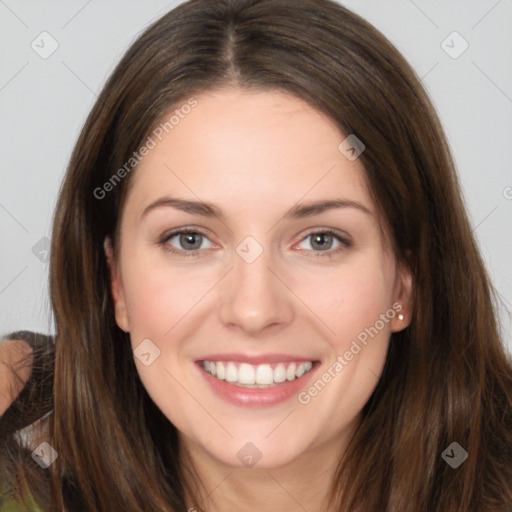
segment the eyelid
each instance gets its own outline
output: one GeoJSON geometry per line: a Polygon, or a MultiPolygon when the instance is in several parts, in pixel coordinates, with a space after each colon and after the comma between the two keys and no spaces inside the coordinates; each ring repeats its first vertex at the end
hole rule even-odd
{"type": "MultiPolygon", "coordinates": [[[[172,238],[181,234],[189,234],[189,233],[201,235],[206,238],[214,245],[217,245],[209,239],[210,238],[206,232],[202,228],[198,228],[193,226],[185,226],[187,227],[176,228],[165,232],[157,238],[157,245],[166,245],[168,241],[172,238]]],[[[197,249],[193,251],[186,251],[178,249],[173,248],[171,249],[167,249],[171,252],[190,254],[193,254],[199,252],[204,251],[204,249],[197,249]]]]}
{"type": "Polygon", "coordinates": [[[312,234],[316,233],[331,234],[336,237],[346,242],[351,244],[352,240],[348,233],[332,228],[324,227],[320,226],[318,227],[308,228],[308,230],[300,235],[298,241],[302,241],[306,238],[312,234]]]}
{"type": "Polygon", "coordinates": [[[299,249],[299,251],[304,251],[307,253],[307,257],[322,258],[330,260],[338,256],[353,245],[351,237],[346,234],[343,234],[337,230],[332,228],[317,228],[311,228],[305,233],[301,235],[299,241],[295,245],[299,244],[308,239],[311,235],[316,234],[330,235],[339,242],[340,245],[336,248],[331,248],[324,251],[320,251],[312,249],[299,249]]]}

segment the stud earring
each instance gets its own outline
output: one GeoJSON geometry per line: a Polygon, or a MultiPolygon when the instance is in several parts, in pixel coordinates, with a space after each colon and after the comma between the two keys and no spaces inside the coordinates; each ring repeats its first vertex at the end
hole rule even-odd
{"type": "Polygon", "coordinates": [[[404,320],[404,316],[403,314],[399,314],[398,317],[399,320],[402,321],[404,320]]]}

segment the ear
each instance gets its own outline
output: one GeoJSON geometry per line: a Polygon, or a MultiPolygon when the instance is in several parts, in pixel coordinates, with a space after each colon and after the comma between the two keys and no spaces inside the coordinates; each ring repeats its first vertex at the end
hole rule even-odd
{"type": "Polygon", "coordinates": [[[412,271],[408,262],[402,262],[399,264],[397,278],[395,285],[395,292],[393,308],[396,313],[395,317],[391,321],[391,328],[392,332],[401,331],[410,325],[414,303],[413,292],[414,294],[414,280],[412,271]]]}
{"type": "Polygon", "coordinates": [[[114,304],[116,321],[117,325],[125,332],[129,332],[129,322],[126,304],[120,272],[115,261],[111,238],[107,236],[104,241],[104,249],[110,273],[111,287],[111,292],[114,304]]]}

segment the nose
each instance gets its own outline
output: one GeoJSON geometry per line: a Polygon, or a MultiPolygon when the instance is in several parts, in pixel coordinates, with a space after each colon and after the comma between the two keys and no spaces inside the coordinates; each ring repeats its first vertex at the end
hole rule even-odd
{"type": "Polygon", "coordinates": [[[270,250],[263,250],[260,256],[250,263],[241,257],[235,252],[233,256],[233,268],[223,283],[220,293],[220,304],[219,313],[221,322],[231,329],[236,328],[253,337],[266,330],[283,328],[292,321],[294,315],[293,302],[293,292],[286,285],[286,275],[274,267],[270,250]]]}

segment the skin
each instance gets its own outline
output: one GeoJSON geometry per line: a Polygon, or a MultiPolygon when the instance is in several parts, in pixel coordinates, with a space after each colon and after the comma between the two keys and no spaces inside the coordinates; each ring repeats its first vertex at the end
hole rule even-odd
{"type": "Polygon", "coordinates": [[[374,390],[384,365],[391,331],[403,330],[410,321],[412,278],[407,266],[399,265],[381,235],[374,203],[370,200],[363,166],[359,160],[349,161],[337,148],[345,137],[331,120],[296,97],[277,91],[256,92],[227,87],[195,96],[199,104],[138,164],[122,215],[119,253],[115,259],[107,239],[105,249],[111,270],[116,319],[120,328],[129,333],[134,350],[147,337],[160,349],[160,355],[148,367],[135,359],[140,378],[155,403],[180,432],[184,458],[194,464],[204,486],[202,506],[211,512],[236,510],[297,511],[326,511],[326,493],[330,479],[361,418],[361,410],[374,390]],[[208,354],[232,352],[247,354],[285,353],[320,361],[314,381],[348,350],[360,332],[371,326],[398,301],[402,306],[403,319],[392,318],[321,392],[304,406],[295,397],[276,405],[254,408],[231,404],[218,397],[202,379],[195,361],[208,354]],[[168,206],[156,208],[141,218],[144,208],[165,195],[214,203],[224,212],[225,220],[187,213],[168,206]],[[337,198],[362,203],[372,214],[350,207],[331,209],[311,217],[286,220],[283,215],[295,204],[337,198]],[[184,257],[194,248],[176,236],[159,246],[160,235],[182,226],[197,229],[204,233],[197,257],[184,257]],[[248,235],[254,237],[264,251],[253,263],[247,263],[235,250],[248,235]],[[310,235],[331,228],[353,243],[347,248],[334,238],[319,249],[310,235]],[[237,453],[249,441],[263,454],[259,462],[249,469],[238,459],[237,453]],[[181,251],[181,255],[171,254],[165,246],[181,251]]]}
{"type": "Polygon", "coordinates": [[[0,416],[4,413],[20,393],[30,376],[31,370],[31,360],[25,360],[32,352],[31,347],[22,340],[0,340],[0,416]]]}
{"type": "MultiPolygon", "coordinates": [[[[33,360],[32,355],[32,349],[29,344],[22,340],[1,340],[0,341],[0,415],[1,417],[18,396],[30,377],[33,360]]],[[[49,418],[45,417],[18,431],[19,439],[23,441],[29,449],[35,449],[43,441],[49,441],[49,418]]]]}

